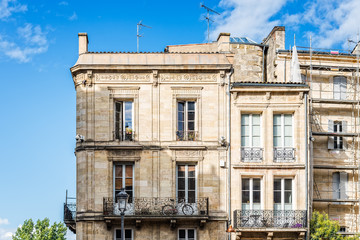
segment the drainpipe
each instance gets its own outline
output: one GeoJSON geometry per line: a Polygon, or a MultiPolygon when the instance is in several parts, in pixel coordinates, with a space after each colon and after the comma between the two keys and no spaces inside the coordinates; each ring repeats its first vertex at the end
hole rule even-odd
{"type": "Polygon", "coordinates": [[[309,239],[309,215],[310,217],[309,210],[309,193],[308,189],[309,187],[308,168],[309,167],[308,164],[308,145],[309,141],[308,130],[308,94],[306,93],[304,93],[305,109],[305,171],[306,185],[305,190],[306,202],[305,202],[307,213],[306,211],[307,219],[307,228],[306,239],[309,239]]]}
{"type": "MultiPolygon", "coordinates": [[[[231,92],[230,94],[231,86],[231,77],[234,71],[232,67],[231,69],[227,76],[228,78],[228,92],[227,90],[228,98],[228,132],[227,136],[228,142],[228,187],[228,226],[232,225],[231,224],[231,214],[232,216],[231,207],[231,143],[230,145],[231,139],[231,92]]],[[[231,234],[229,234],[228,239],[230,240],[231,238],[231,234]]]]}

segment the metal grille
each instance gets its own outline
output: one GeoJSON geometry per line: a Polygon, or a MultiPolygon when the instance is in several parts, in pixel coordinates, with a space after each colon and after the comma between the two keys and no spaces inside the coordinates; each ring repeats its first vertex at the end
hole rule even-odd
{"type": "Polygon", "coordinates": [[[198,132],[196,131],[176,131],[176,140],[179,141],[195,141],[199,140],[198,137],[198,132]]]}
{"type": "Polygon", "coordinates": [[[242,147],[241,150],[241,158],[242,162],[261,162],[263,159],[263,148],[259,148],[253,147],[252,148],[248,147],[242,147]]]}
{"type": "Polygon", "coordinates": [[[65,223],[67,221],[75,221],[76,217],[76,204],[74,203],[65,203],[64,206],[64,219],[65,223]]]}
{"type": "Polygon", "coordinates": [[[274,148],[274,162],[294,162],[295,160],[295,148],[287,147],[282,147],[280,148],[274,148]]]}

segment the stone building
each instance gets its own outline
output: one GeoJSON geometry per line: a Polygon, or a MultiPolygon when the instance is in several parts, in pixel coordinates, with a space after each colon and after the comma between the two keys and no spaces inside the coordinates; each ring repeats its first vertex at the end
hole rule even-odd
{"type": "Polygon", "coordinates": [[[358,135],[358,105],[356,67],[356,56],[348,54],[336,59],[329,54],[300,50],[299,55],[304,81],[299,83],[289,81],[291,53],[285,49],[285,27],[275,27],[261,44],[246,38],[239,38],[223,33],[212,43],[167,46],[164,52],[151,53],[109,52],[89,52],[87,33],[79,33],[79,58],[71,69],[76,91],[77,121],[77,139],[76,150],[77,182],[76,205],[66,201],[63,218],[68,227],[75,232],[78,240],[120,239],[120,214],[114,196],[124,187],[129,197],[125,217],[125,239],[177,239],[182,240],[231,239],[306,239],[309,217],[313,208],[327,211],[331,217],[340,221],[345,232],[358,232],[359,221],[358,186],[357,161],[358,135]],[[316,179],[325,179],[330,175],[330,182],[318,184],[316,179]],[[330,74],[329,66],[338,66],[335,75],[330,74]],[[344,78],[353,86],[344,89],[344,78]],[[339,187],[330,193],[321,194],[335,186],[339,187]],[[328,128],[315,128],[326,123],[329,118],[328,128]],[[231,223],[236,232],[227,233],[231,223]],[[346,181],[345,192],[340,190],[346,181]],[[325,88],[332,93],[322,93],[325,88]],[[353,196],[347,193],[351,188],[353,196]]]}

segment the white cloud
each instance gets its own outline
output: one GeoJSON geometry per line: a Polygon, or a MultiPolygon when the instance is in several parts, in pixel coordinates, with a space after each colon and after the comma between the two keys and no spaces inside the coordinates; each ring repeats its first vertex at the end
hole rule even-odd
{"type": "Polygon", "coordinates": [[[9,224],[9,223],[8,219],[4,218],[0,218],[0,225],[5,225],[9,224]]]}
{"type": "Polygon", "coordinates": [[[21,46],[13,41],[7,40],[3,38],[5,37],[0,36],[0,52],[9,57],[13,59],[17,60],[21,62],[27,62],[31,60],[32,56],[42,53],[46,52],[48,48],[48,42],[46,37],[46,33],[43,32],[40,26],[34,26],[31,24],[25,24],[25,26],[17,29],[21,41],[21,46]]]}
{"type": "Polygon", "coordinates": [[[4,229],[0,228],[0,240],[11,240],[14,233],[6,229],[4,229]]]}
{"type": "Polygon", "coordinates": [[[11,16],[14,13],[19,12],[23,12],[27,11],[27,5],[20,4],[15,0],[0,0],[0,20],[4,20],[11,16]]]}
{"type": "Polygon", "coordinates": [[[286,4],[286,0],[275,0],[271,1],[265,0],[252,1],[246,0],[222,0],[219,5],[225,9],[227,9],[219,17],[215,17],[215,28],[211,32],[211,39],[216,39],[220,32],[228,32],[235,36],[246,36],[260,42],[273,27],[280,24],[280,20],[270,20],[274,15],[279,12],[282,7],[286,4]]]}
{"type": "Polygon", "coordinates": [[[70,21],[77,20],[78,18],[76,13],[74,11],[73,13],[69,18],[70,21]]]}

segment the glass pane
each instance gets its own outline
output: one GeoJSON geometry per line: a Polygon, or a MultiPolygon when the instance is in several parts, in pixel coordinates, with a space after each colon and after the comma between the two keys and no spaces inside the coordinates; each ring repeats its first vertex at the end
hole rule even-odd
{"type": "Polygon", "coordinates": [[[127,187],[132,187],[133,183],[133,182],[132,178],[126,178],[125,181],[125,185],[127,190],[129,188],[127,187]]]}
{"type": "Polygon", "coordinates": [[[179,229],[179,238],[185,238],[186,234],[185,236],[185,230],[181,229],[180,231],[179,229]]]}
{"type": "Polygon", "coordinates": [[[275,191],[274,194],[274,203],[281,203],[281,192],[279,191],[275,191]]]}
{"type": "Polygon", "coordinates": [[[119,190],[119,189],[123,188],[122,183],[122,179],[120,178],[121,179],[118,178],[116,179],[115,180],[115,189],[119,190]]]}
{"type": "Polygon", "coordinates": [[[281,179],[274,179],[274,190],[281,190],[281,179]]]}
{"type": "Polygon", "coordinates": [[[290,125],[291,127],[292,123],[292,115],[290,114],[284,114],[284,121],[285,125],[290,125]]]}
{"type": "Polygon", "coordinates": [[[260,203],[261,195],[260,191],[254,191],[253,194],[253,203],[260,203]]]}
{"type": "Polygon", "coordinates": [[[194,111],[195,109],[195,102],[191,101],[193,102],[188,102],[188,111],[194,111]]]}
{"type": "Polygon", "coordinates": [[[195,130],[194,126],[195,126],[194,122],[188,122],[188,130],[193,130],[191,131],[195,130]]]}
{"type": "Polygon", "coordinates": [[[249,203],[250,201],[249,191],[242,191],[242,203],[249,203]]]}
{"type": "Polygon", "coordinates": [[[285,203],[292,203],[292,192],[290,191],[285,191],[285,203]]]}
{"type": "Polygon", "coordinates": [[[292,190],[292,179],[285,179],[285,190],[292,190]]]}
{"type": "Polygon", "coordinates": [[[178,198],[183,199],[185,198],[185,191],[178,191],[178,198]]]}
{"type": "Polygon", "coordinates": [[[183,112],[179,112],[178,115],[178,121],[183,122],[184,120],[184,116],[183,112]]]}
{"type": "Polygon", "coordinates": [[[195,191],[188,191],[188,202],[190,203],[194,203],[195,201],[196,196],[195,195],[195,191]]]}
{"type": "Polygon", "coordinates": [[[274,136],[274,141],[273,139],[274,143],[274,146],[277,147],[281,147],[282,146],[281,141],[281,137],[277,136],[274,136]]]}
{"type": "Polygon", "coordinates": [[[292,137],[285,137],[284,140],[285,141],[284,146],[287,147],[291,147],[292,145],[292,137]]]}
{"type": "Polygon", "coordinates": [[[191,238],[195,238],[195,230],[191,229],[189,229],[188,232],[188,237],[191,238]]]}
{"type": "Polygon", "coordinates": [[[178,189],[181,190],[185,190],[185,178],[179,178],[178,181],[178,189]]]}
{"type": "Polygon", "coordinates": [[[260,125],[260,115],[258,114],[253,114],[252,117],[252,121],[253,125],[260,125]]]}
{"type": "Polygon", "coordinates": [[[261,132],[260,134],[260,126],[256,125],[257,126],[253,126],[252,129],[253,133],[252,131],[253,136],[260,136],[261,132]]]}
{"type": "Polygon", "coordinates": [[[285,136],[292,136],[292,126],[286,126],[284,127],[285,129],[285,136]]]}
{"type": "Polygon", "coordinates": [[[132,230],[126,229],[125,230],[125,238],[130,238],[131,240],[132,236],[132,230]]]}
{"type": "Polygon", "coordinates": [[[244,114],[242,115],[241,116],[241,125],[249,125],[249,114],[244,114]]]}
{"type": "Polygon", "coordinates": [[[132,102],[125,102],[125,128],[131,128],[132,130],[132,102]]]}
{"type": "Polygon", "coordinates": [[[188,115],[188,119],[189,121],[193,121],[195,118],[195,112],[189,112],[188,115]]]}
{"type": "MultiPolygon", "coordinates": [[[[281,207],[281,203],[279,204],[280,203],[275,203],[274,205],[274,209],[275,211],[282,210],[281,207]]],[[[276,214],[276,213],[275,212],[275,214],[276,214]]]]}
{"type": "Polygon", "coordinates": [[[195,190],[195,178],[189,178],[188,181],[188,189],[191,190],[195,190]]]}
{"type": "Polygon", "coordinates": [[[242,178],[242,190],[249,190],[250,188],[250,184],[249,186],[250,179],[248,179],[244,178],[243,180],[242,178]]]}
{"type": "Polygon", "coordinates": [[[184,102],[178,102],[178,112],[184,112],[184,102]]]}
{"type": "Polygon", "coordinates": [[[121,230],[116,230],[116,238],[122,239],[121,238],[121,230]]]}
{"type": "Polygon", "coordinates": [[[249,126],[245,125],[242,125],[241,128],[241,136],[249,136],[249,128],[250,130],[249,126]]]}
{"type": "Polygon", "coordinates": [[[260,147],[261,145],[260,144],[261,140],[260,142],[260,137],[253,137],[253,142],[252,146],[255,147],[260,147]]]}
{"type": "Polygon", "coordinates": [[[179,165],[178,168],[178,177],[185,177],[185,166],[181,165],[179,165]]]}
{"type": "Polygon", "coordinates": [[[250,144],[249,137],[241,137],[241,146],[246,147],[250,146],[250,144]]]}
{"type": "Polygon", "coordinates": [[[188,168],[188,177],[195,177],[195,166],[193,165],[189,165],[188,168]]]}
{"type": "Polygon", "coordinates": [[[273,120],[273,124],[276,125],[281,125],[281,115],[280,114],[276,114],[275,116],[274,114],[273,120]]]}
{"type": "Polygon", "coordinates": [[[132,165],[127,165],[126,168],[126,177],[132,177],[133,175],[133,170],[132,165]]]}
{"type": "Polygon", "coordinates": [[[253,190],[260,190],[260,179],[253,179],[253,190]]]}
{"type": "Polygon", "coordinates": [[[122,165],[116,165],[115,168],[115,177],[122,177],[122,165]]]}
{"type": "Polygon", "coordinates": [[[253,206],[253,210],[261,210],[261,204],[259,203],[254,203],[253,206]]]}
{"type": "Polygon", "coordinates": [[[281,126],[274,126],[273,129],[273,135],[276,136],[281,136],[282,135],[281,132],[281,126]]]}

